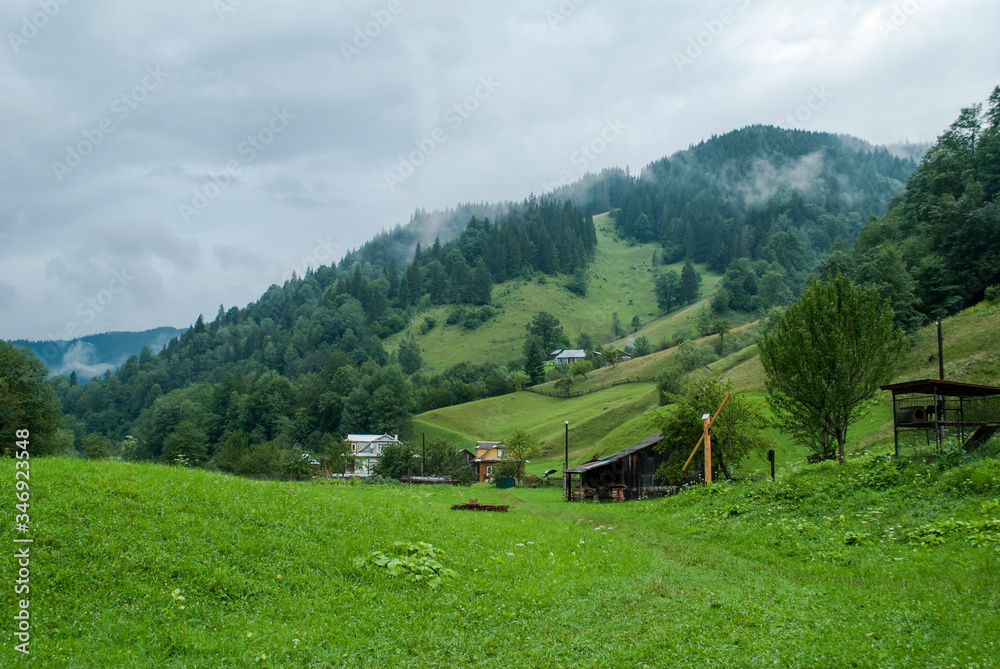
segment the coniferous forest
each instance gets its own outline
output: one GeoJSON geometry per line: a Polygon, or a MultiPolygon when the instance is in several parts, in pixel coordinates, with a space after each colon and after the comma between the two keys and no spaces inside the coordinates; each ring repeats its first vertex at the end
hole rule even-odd
{"type": "Polygon", "coordinates": [[[618,235],[634,243],[657,243],[660,262],[700,262],[724,276],[712,307],[758,314],[793,301],[811,275],[842,271],[861,284],[873,284],[891,301],[900,324],[909,328],[982,299],[1000,265],[1000,213],[996,199],[1000,181],[1000,87],[985,106],[967,107],[919,163],[848,137],[756,126],[713,138],[648,166],[638,175],[610,169],[548,195],[518,203],[467,205],[443,214],[416,213],[410,225],[385,232],[334,265],[315,268],[271,288],[246,308],[221,308],[211,321],[200,315],[193,326],[158,352],[145,348],[116,371],[83,385],[68,376],[54,377],[53,386],[64,413],[62,428],[51,439],[50,449],[98,450],[132,435],[138,456],[203,464],[226,448],[257,455],[263,472],[279,453],[298,449],[335,454],[347,432],[410,434],[413,413],[511,392],[525,383],[522,360],[482,365],[471,359],[430,378],[421,373],[420,349],[408,335],[392,353],[382,344],[430,306],[455,305],[456,325],[471,329],[487,325],[496,312],[491,304],[493,285],[520,277],[581,273],[592,259],[597,243],[592,212],[611,211],[618,235]],[[455,222],[468,215],[459,232],[455,222]]]}

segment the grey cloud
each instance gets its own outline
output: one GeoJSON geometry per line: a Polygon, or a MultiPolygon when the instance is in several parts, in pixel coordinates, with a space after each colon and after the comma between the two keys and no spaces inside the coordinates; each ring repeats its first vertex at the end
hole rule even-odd
{"type": "MultiPolygon", "coordinates": [[[[403,10],[348,62],[341,50],[386,2],[300,3],[243,3],[221,18],[211,2],[133,3],[94,0],[63,4],[57,17],[15,53],[6,39],[0,46],[0,118],[0,225],[11,237],[1,245],[0,279],[18,292],[0,326],[0,337],[44,336],[48,324],[63,322],[124,263],[137,270],[134,285],[88,327],[130,329],[191,322],[199,312],[213,313],[219,303],[245,303],[258,298],[272,278],[308,257],[317,237],[330,235],[346,248],[357,247],[380,230],[406,221],[416,208],[446,208],[458,202],[518,200],[575,167],[570,158],[580,145],[591,140],[607,118],[620,118],[630,129],[585,169],[641,166],[708,137],[752,123],[773,123],[802,103],[811,86],[828,85],[836,96],[802,127],[852,134],[876,143],[933,141],[964,106],[985,98],[996,84],[1000,45],[993,35],[1000,7],[984,0],[946,5],[927,3],[887,37],[878,27],[899,2],[843,0],[817,4],[756,0],[603,3],[517,0],[465,6],[402,1],[403,10]],[[388,192],[383,175],[438,126],[448,130],[447,140],[396,192],[388,192]],[[202,211],[185,222],[177,208],[233,159],[241,171],[202,211]],[[479,77],[493,75],[503,86],[455,130],[443,121],[447,109],[473,92],[479,77]],[[737,18],[681,73],[674,57],[729,8],[737,18]],[[240,152],[241,143],[265,127],[275,108],[286,108],[296,119],[251,160],[240,152]],[[52,168],[107,118],[115,126],[61,182],[52,168]],[[170,73],[132,107],[120,100],[141,85],[151,66],[170,73]]],[[[36,3],[25,0],[0,5],[0,25],[14,31],[36,3]]]]}

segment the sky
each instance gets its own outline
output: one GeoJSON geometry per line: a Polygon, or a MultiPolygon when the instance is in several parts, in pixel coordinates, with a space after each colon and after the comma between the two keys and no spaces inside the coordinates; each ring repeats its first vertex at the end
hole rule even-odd
{"type": "Polygon", "coordinates": [[[111,0],[3,0],[0,17],[0,339],[67,339],[106,331],[189,326],[202,312],[211,321],[220,305],[243,307],[296,272],[335,261],[382,230],[407,222],[415,209],[443,209],[462,202],[523,200],[607,167],[641,167],[715,135],[756,123],[851,134],[874,143],[934,142],[963,108],[986,99],[1000,80],[1000,6],[993,0],[940,0],[799,2],[770,0],[665,1],[511,0],[501,3],[450,3],[413,0],[315,1],[174,0],[160,3],[111,0]]]}

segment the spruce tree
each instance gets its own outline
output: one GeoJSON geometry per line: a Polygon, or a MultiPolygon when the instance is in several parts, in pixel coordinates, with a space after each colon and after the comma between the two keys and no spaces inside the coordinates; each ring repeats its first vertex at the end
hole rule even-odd
{"type": "Polygon", "coordinates": [[[680,304],[689,304],[694,302],[698,298],[699,288],[698,274],[689,259],[683,267],[680,277],[680,281],[678,289],[678,296],[680,304]]]}

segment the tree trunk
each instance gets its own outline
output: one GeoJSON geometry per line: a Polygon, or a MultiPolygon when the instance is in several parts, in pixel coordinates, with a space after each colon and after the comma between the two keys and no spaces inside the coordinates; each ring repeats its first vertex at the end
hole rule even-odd
{"type": "Polygon", "coordinates": [[[844,448],[846,440],[846,431],[837,430],[838,454],[838,462],[843,465],[846,461],[844,448]]]}

